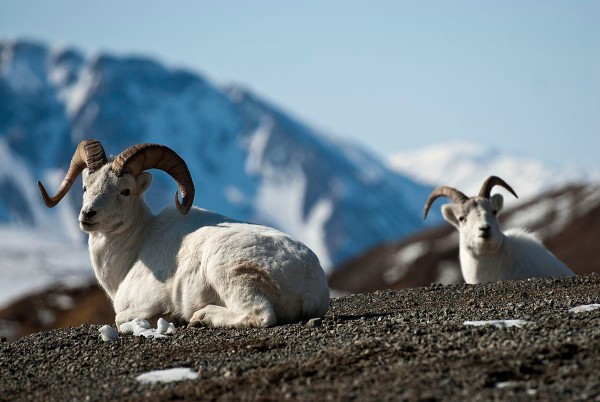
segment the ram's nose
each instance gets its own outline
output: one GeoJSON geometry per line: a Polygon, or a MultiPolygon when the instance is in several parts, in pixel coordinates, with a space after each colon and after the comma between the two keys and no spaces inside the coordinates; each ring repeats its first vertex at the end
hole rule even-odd
{"type": "Polygon", "coordinates": [[[81,218],[83,218],[83,220],[87,221],[91,218],[95,216],[98,213],[94,210],[82,210],[81,213],[81,218]]]}

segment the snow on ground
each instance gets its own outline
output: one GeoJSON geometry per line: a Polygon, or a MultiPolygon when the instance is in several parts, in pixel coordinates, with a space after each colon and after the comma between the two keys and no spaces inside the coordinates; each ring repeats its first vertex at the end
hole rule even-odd
{"type": "MultiPolygon", "coordinates": [[[[495,384],[495,388],[500,389],[508,389],[524,387],[527,383],[523,381],[504,381],[502,382],[498,382],[495,384]]],[[[526,392],[527,395],[532,396],[536,395],[538,391],[534,388],[527,388],[525,392],[526,392]]]]}
{"type": "Polygon", "coordinates": [[[0,307],[29,293],[43,289],[51,285],[58,284],[70,286],[80,286],[94,280],[93,270],[87,248],[84,243],[77,243],[53,233],[4,226],[0,228],[0,307]]]}
{"type": "Polygon", "coordinates": [[[425,242],[420,242],[409,245],[401,250],[393,257],[395,261],[392,268],[383,273],[383,280],[388,284],[393,284],[405,276],[409,271],[411,265],[418,259],[427,253],[430,250],[425,242]]]}
{"type": "Polygon", "coordinates": [[[472,326],[479,326],[492,325],[498,328],[519,327],[519,328],[523,326],[532,323],[524,320],[513,319],[511,320],[492,320],[470,321],[465,321],[463,325],[472,326]]]}
{"type": "Polygon", "coordinates": [[[103,325],[99,330],[102,340],[106,342],[107,341],[111,341],[119,339],[119,337],[117,331],[109,325],[103,325]]]}
{"type": "Polygon", "coordinates": [[[139,382],[146,384],[166,383],[179,381],[186,380],[193,380],[198,377],[198,373],[189,368],[170,368],[172,369],[158,370],[149,372],[138,375],[136,378],[139,382]]]}
{"type": "Polygon", "coordinates": [[[592,311],[600,308],[600,304],[590,304],[588,305],[582,305],[569,309],[569,312],[574,313],[578,313],[592,311]]]}
{"type": "Polygon", "coordinates": [[[143,336],[147,338],[151,337],[154,338],[165,338],[167,334],[176,334],[176,329],[173,323],[168,322],[162,318],[159,318],[156,329],[152,329],[148,321],[142,318],[137,318],[133,320],[119,325],[119,331],[123,333],[130,334],[137,336],[143,336]]]}

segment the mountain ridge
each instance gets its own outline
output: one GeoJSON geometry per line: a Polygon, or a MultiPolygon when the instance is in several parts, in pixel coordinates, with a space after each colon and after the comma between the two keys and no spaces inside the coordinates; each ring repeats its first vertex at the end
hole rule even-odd
{"type": "MultiPolygon", "coordinates": [[[[325,266],[332,266],[373,245],[401,237],[425,226],[419,217],[422,199],[431,189],[392,171],[375,157],[353,144],[322,134],[256,95],[237,86],[218,87],[202,76],[183,69],[172,68],[148,58],[97,54],[91,57],[69,47],[53,48],[37,42],[0,42],[0,117],[0,145],[27,174],[20,180],[13,180],[9,174],[0,175],[0,186],[9,189],[13,203],[4,194],[0,200],[2,223],[53,228],[74,242],[81,242],[83,235],[78,233],[76,218],[82,190],[76,184],[64,201],[53,210],[44,210],[34,184],[40,178],[50,191],[57,188],[79,141],[92,137],[101,140],[108,154],[117,154],[134,143],[149,142],[162,143],[176,150],[188,163],[197,187],[195,204],[240,220],[272,225],[300,239],[316,251],[325,266]],[[22,205],[21,218],[15,219],[15,204],[22,205]]],[[[172,204],[173,182],[165,173],[153,171],[155,181],[146,198],[153,211],[172,204]]]]}

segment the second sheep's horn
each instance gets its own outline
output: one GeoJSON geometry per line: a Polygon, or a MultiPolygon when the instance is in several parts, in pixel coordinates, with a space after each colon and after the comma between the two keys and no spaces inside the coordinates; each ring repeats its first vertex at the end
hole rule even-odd
{"type": "Polygon", "coordinates": [[[515,192],[510,185],[509,185],[502,179],[496,176],[490,176],[483,184],[478,195],[478,196],[486,198],[490,198],[492,188],[497,185],[503,187],[507,190],[517,198],[519,198],[515,192]]]}
{"type": "Polygon", "coordinates": [[[440,197],[447,197],[451,199],[456,203],[462,203],[469,199],[465,194],[454,188],[446,186],[439,186],[431,193],[426,202],[424,209],[424,220],[427,216],[431,206],[436,199],[440,197]]]}

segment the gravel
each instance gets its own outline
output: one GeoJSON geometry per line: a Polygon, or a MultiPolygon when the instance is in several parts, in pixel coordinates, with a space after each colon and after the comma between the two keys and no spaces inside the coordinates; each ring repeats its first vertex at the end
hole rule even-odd
{"type": "Polygon", "coordinates": [[[600,302],[600,275],[590,275],[559,279],[542,279],[481,285],[451,285],[353,295],[334,299],[325,319],[264,329],[232,329],[180,328],[176,334],[163,339],[153,339],[124,334],[114,341],[102,342],[97,324],[37,333],[12,342],[0,342],[0,400],[128,400],[267,400],[342,400],[346,401],[427,400],[600,400],[600,309],[578,313],[568,312],[571,307],[600,302]],[[197,379],[146,385],[135,379],[142,373],[169,368],[189,368],[199,374],[197,379]],[[521,327],[467,326],[464,321],[518,319],[532,322],[521,327]]]}

